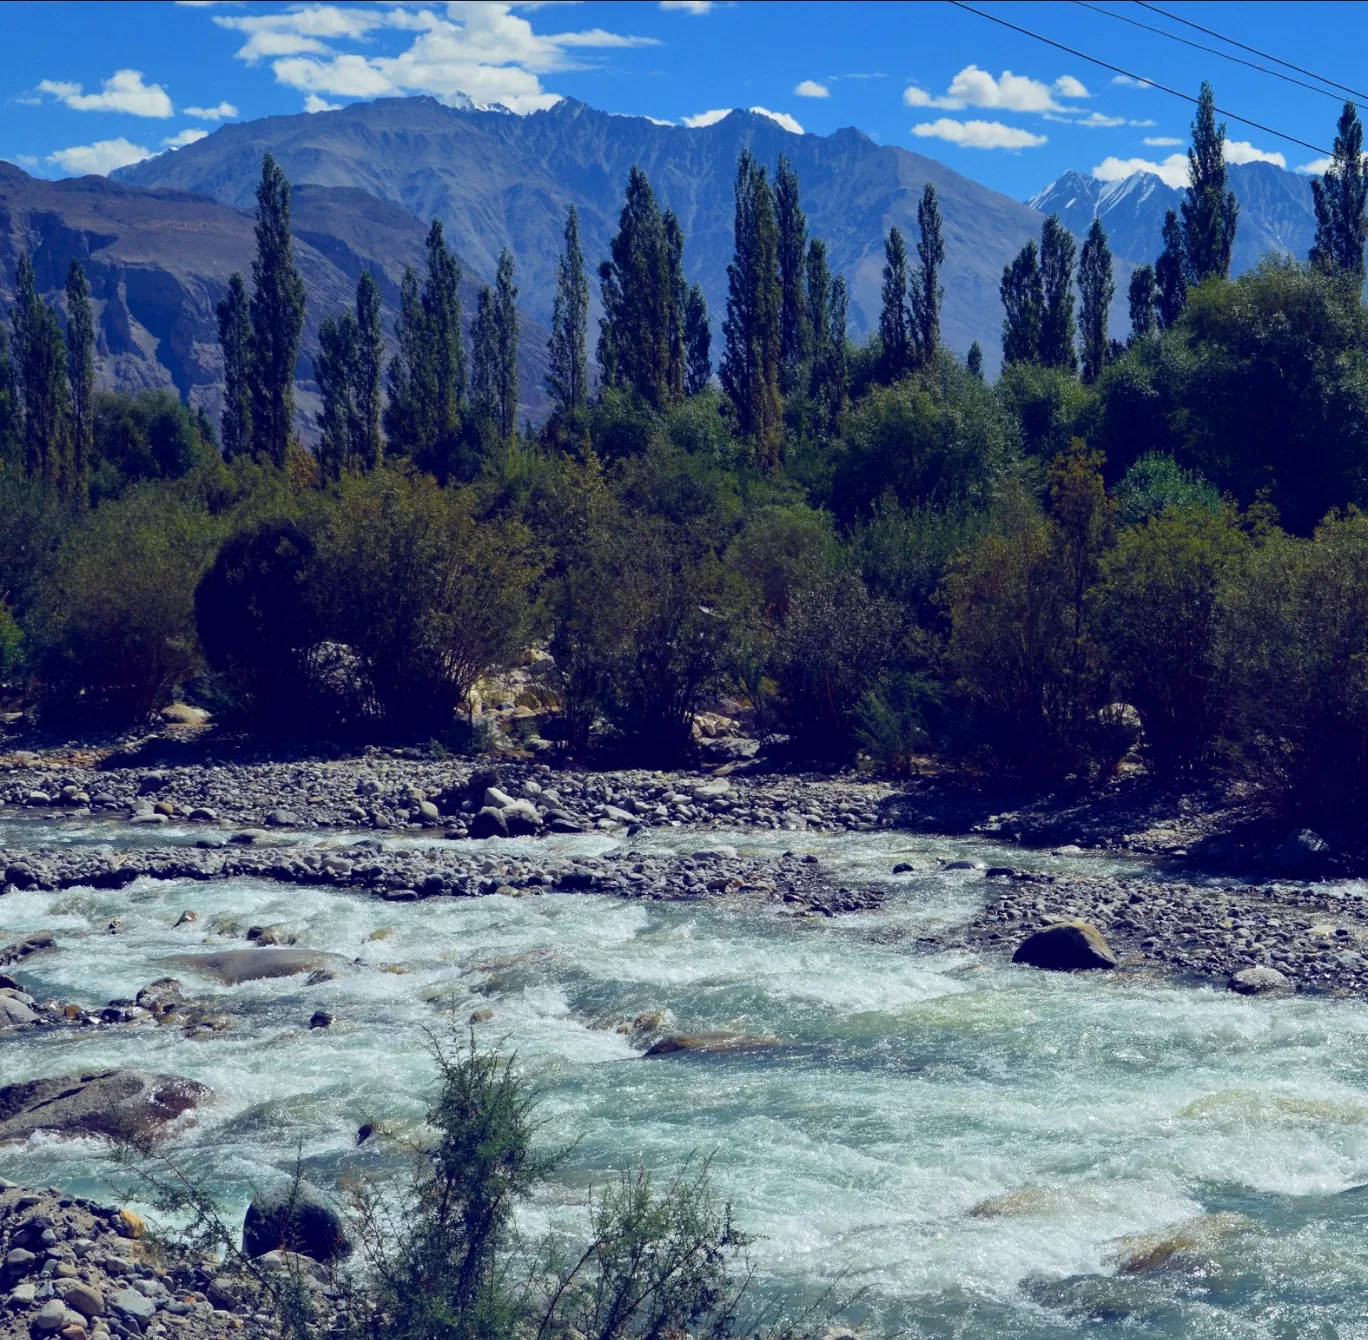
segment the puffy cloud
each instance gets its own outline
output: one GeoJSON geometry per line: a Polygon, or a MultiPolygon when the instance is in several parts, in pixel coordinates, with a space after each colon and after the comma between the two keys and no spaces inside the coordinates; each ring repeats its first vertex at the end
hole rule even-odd
{"type": "Polygon", "coordinates": [[[704,128],[719,122],[729,115],[732,109],[712,109],[696,115],[683,117],[682,121],[684,125],[690,128],[704,128]]]}
{"type": "Polygon", "coordinates": [[[793,134],[801,135],[805,133],[803,128],[794,117],[786,113],[772,111],[760,106],[750,107],[751,112],[768,118],[780,125],[785,130],[793,134]]]}
{"type": "Polygon", "coordinates": [[[1177,137],[1161,136],[1144,137],[1143,143],[1149,147],[1178,147],[1185,142],[1177,137]]]}
{"type": "MultiPolygon", "coordinates": [[[[1137,120],[1119,116],[1111,116],[1095,110],[1085,115],[1068,115],[1047,113],[1043,116],[1043,120],[1087,128],[1114,128],[1122,126],[1141,128],[1152,127],[1155,123],[1151,120],[1137,120]]],[[[1066,113],[1075,109],[1065,109],[1066,113]]]]}
{"type": "Polygon", "coordinates": [[[933,122],[912,126],[912,133],[921,138],[937,138],[962,147],[982,149],[1004,149],[1015,150],[1038,147],[1047,143],[1047,137],[998,122],[975,120],[960,122],[947,118],[941,118],[933,122]]]}
{"type": "Polygon", "coordinates": [[[1060,76],[1053,88],[1043,82],[1006,71],[998,78],[972,64],[957,73],[944,96],[934,96],[914,85],[904,89],[903,101],[909,107],[931,107],[953,110],[976,107],[1017,112],[1058,112],[1066,110],[1055,96],[1070,97],[1088,96],[1086,88],[1071,76],[1060,76]]]}
{"type": "Polygon", "coordinates": [[[236,118],[239,114],[237,107],[226,101],[222,101],[215,107],[183,107],[184,114],[201,120],[212,121],[229,118],[236,118]]]}
{"type": "Polygon", "coordinates": [[[828,87],[816,81],[807,78],[796,85],[793,91],[798,96],[812,98],[826,98],[830,96],[828,87]]]}
{"type": "Polygon", "coordinates": [[[1111,85],[1142,89],[1146,89],[1154,86],[1146,80],[1137,78],[1122,74],[1118,74],[1110,80],[1111,85]]]}
{"type": "Polygon", "coordinates": [[[37,167],[39,159],[36,156],[24,154],[14,154],[13,161],[22,167],[28,168],[37,167]]]}
{"type": "Polygon", "coordinates": [[[1128,159],[1109,157],[1092,169],[1092,176],[1103,181],[1117,181],[1138,173],[1150,173],[1160,177],[1167,186],[1184,189],[1189,183],[1189,167],[1186,155],[1175,153],[1158,162],[1137,157],[1128,159]]]}
{"type": "Polygon", "coordinates": [[[277,81],[314,96],[370,97],[424,93],[455,102],[459,93],[485,105],[500,104],[515,112],[526,113],[551,107],[561,99],[541,86],[539,75],[582,67],[572,53],[586,49],[614,50],[657,45],[657,39],[616,34],[601,28],[541,35],[510,3],[479,3],[475,0],[452,0],[441,11],[318,5],[258,15],[219,15],[213,20],[222,27],[248,35],[237,56],[251,64],[269,58],[277,81]],[[411,45],[398,56],[365,56],[337,49],[336,42],[367,42],[380,29],[415,32],[411,45]]]}
{"type": "Polygon", "coordinates": [[[340,110],[340,104],[330,103],[323,98],[315,94],[309,94],[305,101],[305,112],[311,114],[336,110],[340,110]]]}
{"type": "Polygon", "coordinates": [[[1238,141],[1226,139],[1224,143],[1224,153],[1226,161],[1233,164],[1242,164],[1258,162],[1270,163],[1281,168],[1286,168],[1286,159],[1282,153],[1264,151],[1246,141],[1238,141]]]}
{"type": "Polygon", "coordinates": [[[176,149],[192,144],[207,137],[209,132],[201,128],[192,127],[185,129],[173,136],[163,139],[162,143],[169,148],[176,149]]]}
{"type": "Polygon", "coordinates": [[[695,16],[704,16],[711,12],[714,7],[714,0],[660,0],[660,9],[664,11],[685,13],[695,16]]]}
{"type": "Polygon", "coordinates": [[[40,91],[56,97],[73,109],[84,111],[117,111],[148,118],[168,118],[175,114],[171,99],[159,84],[144,85],[141,72],[133,69],[121,69],[103,83],[101,93],[84,94],[81,85],[62,81],[42,80],[38,86],[40,91]]]}
{"type": "Polygon", "coordinates": [[[1296,167],[1297,172],[1310,175],[1323,175],[1332,165],[1334,161],[1332,157],[1323,157],[1296,167]]]}
{"type": "Polygon", "coordinates": [[[62,169],[68,175],[106,175],[114,169],[142,161],[153,156],[152,150],[132,143],[121,137],[116,139],[95,142],[85,146],[75,146],[49,154],[46,161],[62,169]]]}

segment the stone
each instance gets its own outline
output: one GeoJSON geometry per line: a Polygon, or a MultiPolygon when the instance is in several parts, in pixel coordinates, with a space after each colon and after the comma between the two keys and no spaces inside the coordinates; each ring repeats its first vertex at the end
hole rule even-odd
{"type": "Polygon", "coordinates": [[[310,1019],[309,1024],[309,1029],[325,1029],[331,1026],[333,1022],[333,1016],[325,1011],[319,1010],[314,1012],[310,1019]]]}
{"type": "Polygon", "coordinates": [[[317,952],[272,948],[256,948],[175,955],[169,961],[180,967],[210,976],[227,985],[237,985],[248,981],[281,978],[321,969],[331,961],[341,961],[335,956],[317,952]]]}
{"type": "Polygon", "coordinates": [[[602,807],[604,818],[615,824],[625,825],[634,823],[636,818],[635,814],[622,808],[609,804],[602,807]]]}
{"type": "Polygon", "coordinates": [[[469,832],[472,839],[481,839],[509,836],[508,824],[504,818],[502,809],[485,805],[473,818],[469,827],[469,832]]]}
{"type": "Polygon", "coordinates": [[[39,1016],[30,1009],[22,1002],[6,995],[0,995],[0,1029],[19,1027],[38,1022],[39,1016]]]}
{"type": "Polygon", "coordinates": [[[216,822],[218,817],[217,813],[214,809],[204,806],[197,806],[190,810],[187,817],[192,822],[216,822]]]}
{"type": "Polygon", "coordinates": [[[709,801],[728,795],[732,789],[730,782],[723,778],[696,785],[692,788],[692,799],[695,803],[709,801]]]}
{"type": "Polygon", "coordinates": [[[423,800],[418,803],[418,812],[421,819],[425,822],[435,824],[439,822],[441,817],[437,806],[429,801],[423,800]]]}
{"type": "Polygon", "coordinates": [[[535,807],[529,800],[521,799],[511,802],[501,810],[509,836],[523,836],[534,835],[539,831],[541,824],[540,817],[535,807]]]}
{"type": "Polygon", "coordinates": [[[30,1081],[0,1088],[0,1142],[26,1139],[39,1130],[64,1135],[96,1135],[116,1138],[131,1132],[144,1136],[155,1135],[166,1123],[202,1102],[210,1092],[203,1084],[179,1077],[136,1070],[111,1070],[88,1074],[30,1081]]]}
{"type": "Polygon", "coordinates": [[[485,789],[483,797],[483,806],[502,810],[512,804],[514,798],[495,786],[490,786],[485,789]]]}
{"type": "Polygon", "coordinates": [[[13,1287],[8,1296],[8,1301],[12,1307],[29,1306],[35,1301],[38,1287],[34,1282],[25,1282],[13,1287]]]}
{"type": "Polygon", "coordinates": [[[4,1266],[7,1273],[18,1274],[27,1272],[33,1265],[37,1258],[36,1254],[23,1248],[13,1248],[6,1255],[4,1259],[4,1266]]]}
{"type": "Polygon", "coordinates": [[[141,775],[138,780],[138,795],[145,795],[152,794],[164,788],[168,782],[167,773],[158,771],[152,771],[141,775]]]}
{"type": "Polygon", "coordinates": [[[168,724],[198,726],[206,724],[210,719],[210,713],[201,708],[182,703],[173,703],[160,710],[160,719],[168,724]]]}
{"type": "Polygon", "coordinates": [[[273,1251],[294,1251],[318,1261],[327,1262],[349,1254],[351,1249],[342,1220],[315,1187],[303,1180],[284,1183],[270,1191],[258,1193],[248,1207],[243,1224],[243,1250],[250,1257],[257,1258],[273,1251]]]}
{"type": "Polygon", "coordinates": [[[114,1292],[109,1299],[109,1305],[114,1310],[142,1321],[148,1320],[155,1315],[158,1305],[156,1300],[147,1297],[136,1289],[131,1287],[127,1287],[114,1292]]]}
{"type": "Polygon", "coordinates": [[[300,822],[297,816],[289,810],[284,808],[274,808],[268,812],[265,818],[266,825],[272,827],[299,827],[300,822]]]}
{"type": "Polygon", "coordinates": [[[778,1045],[778,1039],[771,1036],[750,1036],[719,1032],[703,1032],[689,1035],[671,1035],[659,1040],[644,1053],[647,1058],[682,1052],[710,1054],[723,1054],[753,1051],[778,1045]]]}
{"type": "Polygon", "coordinates": [[[64,1300],[67,1307],[88,1319],[103,1315],[105,1311],[105,1303],[102,1294],[90,1284],[77,1281],[73,1283],[64,1290],[64,1300]]]}
{"type": "Polygon", "coordinates": [[[55,936],[49,932],[38,932],[0,949],[0,965],[8,965],[36,953],[56,948],[55,936]]]}
{"type": "Polygon", "coordinates": [[[216,1278],[210,1281],[205,1290],[205,1295],[214,1308],[226,1311],[235,1311],[239,1305],[239,1300],[233,1289],[232,1282],[226,1279],[216,1278]]]}
{"type": "Polygon", "coordinates": [[[1033,934],[1020,944],[1013,956],[1013,962],[1056,971],[1072,971],[1115,968],[1118,962],[1117,957],[1097,928],[1084,921],[1069,921],[1052,924],[1033,934]]]}
{"type": "Polygon", "coordinates": [[[32,1327],[39,1332],[47,1333],[57,1331],[67,1324],[66,1319],[67,1310],[65,1305],[60,1299],[54,1298],[43,1304],[38,1313],[31,1320],[32,1327]]]}
{"type": "Polygon", "coordinates": [[[728,845],[720,845],[712,847],[700,849],[693,853],[694,859],[698,860],[715,861],[735,860],[739,857],[736,848],[728,845]]]}
{"type": "Polygon", "coordinates": [[[1286,975],[1273,968],[1265,966],[1254,966],[1239,971],[1233,974],[1229,981],[1229,989],[1238,993],[1248,995],[1257,995],[1284,991],[1291,988],[1292,983],[1286,975]]]}

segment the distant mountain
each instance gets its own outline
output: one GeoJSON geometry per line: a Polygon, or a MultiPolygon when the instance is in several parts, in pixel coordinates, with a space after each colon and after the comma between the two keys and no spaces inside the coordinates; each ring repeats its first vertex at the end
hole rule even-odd
{"type": "MultiPolygon", "coordinates": [[[[884,237],[893,223],[914,243],[917,206],[925,181],[936,185],[945,225],[943,338],[961,355],[978,339],[991,369],[1000,357],[1002,268],[1043,222],[1037,212],[928,158],[875,142],[854,128],[827,136],[791,134],[766,116],[737,110],[707,128],[665,127],[643,118],[610,115],[570,99],[525,117],[473,105],[454,107],[425,97],[356,103],[338,111],[226,125],[197,143],[116,172],[118,180],[151,188],[200,192],[236,208],[251,208],[263,152],[269,149],[294,183],[361,190],[423,218],[441,217],[451,244],[467,261],[467,275],[488,282],[505,245],[515,257],[521,300],[542,323],[549,323],[566,211],[573,202],[579,210],[582,243],[591,268],[608,255],[630,167],[638,163],[649,175],[663,204],[678,213],[687,236],[685,271],[704,286],[719,351],[733,236],[733,185],[738,155],[745,146],[772,170],[783,152],[799,173],[810,230],[828,242],[833,266],[852,284],[852,331],[857,335],[877,327],[884,237]]],[[[598,282],[592,284],[597,319],[598,282]]]]}
{"type": "MultiPolygon", "coordinates": [[[[90,281],[96,319],[99,384],[130,390],[148,387],[167,388],[218,416],[222,396],[222,362],[215,311],[234,269],[249,273],[254,249],[253,216],[200,195],[165,189],[151,190],[94,176],[53,182],[32,177],[11,164],[0,162],[0,306],[13,302],[17,258],[26,252],[33,260],[41,293],[61,306],[67,268],[74,257],[82,262],[90,281]]],[[[375,276],[386,307],[385,328],[391,330],[404,265],[422,263],[426,226],[405,210],[351,188],[304,184],[293,193],[293,216],[297,261],[308,288],[305,334],[297,372],[301,433],[312,441],[318,403],[311,359],[321,318],[353,301],[356,280],[367,267],[375,276]]],[[[524,412],[537,416],[544,410],[545,330],[526,314],[520,367],[524,412]]],[[[473,274],[461,292],[467,315],[474,311],[475,289],[473,274]]]]}
{"type": "MultiPolygon", "coordinates": [[[[1118,181],[1108,182],[1071,170],[1025,202],[1028,206],[1045,214],[1055,213],[1075,235],[1085,235],[1094,216],[1101,217],[1113,254],[1135,264],[1153,263],[1162,249],[1161,232],[1166,210],[1178,210],[1185,191],[1167,186],[1153,173],[1137,173],[1118,181]]],[[[1251,269],[1269,252],[1286,252],[1304,261],[1314,240],[1315,222],[1309,178],[1264,162],[1229,166],[1230,182],[1240,207],[1231,272],[1237,275],[1251,269]]]]}

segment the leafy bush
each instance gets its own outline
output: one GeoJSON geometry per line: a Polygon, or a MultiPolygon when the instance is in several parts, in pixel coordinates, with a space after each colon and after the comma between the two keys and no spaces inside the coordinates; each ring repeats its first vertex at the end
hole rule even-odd
{"type": "Polygon", "coordinates": [[[95,501],[116,496],[131,485],[150,480],[177,480],[219,456],[193,412],[170,391],[145,390],[132,395],[103,392],[95,396],[93,438],[95,467],[92,475],[91,498],[95,501]]]}
{"type": "Polygon", "coordinates": [[[1182,468],[1172,456],[1152,451],[1138,459],[1128,470],[1116,489],[1118,520],[1123,525],[1138,525],[1170,508],[1205,508],[1212,511],[1221,509],[1222,501],[1217,490],[1198,475],[1182,468]]]}

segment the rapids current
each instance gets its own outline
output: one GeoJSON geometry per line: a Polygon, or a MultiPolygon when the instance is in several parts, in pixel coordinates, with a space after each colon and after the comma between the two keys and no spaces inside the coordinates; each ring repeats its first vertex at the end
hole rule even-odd
{"type": "MultiPolygon", "coordinates": [[[[554,1184],[527,1214],[530,1231],[582,1217],[589,1187],[638,1161],[665,1177],[692,1155],[712,1154],[715,1182],[754,1234],[758,1294],[790,1306],[860,1292],[850,1317],[873,1335],[932,1337],[1368,1337],[1368,1193],[1352,1190],[1368,1180],[1368,1003],[1308,996],[1269,1000],[1123,974],[1048,975],[930,941],[950,939],[984,901],[981,873],[936,869],[937,858],[977,856],[1023,864],[1022,852],[902,834],[654,832],[623,840],[641,851],[732,843],[743,853],[813,852],[837,880],[891,889],[882,910],[832,919],[791,917],[757,901],[649,902],[574,893],[390,903],[343,891],[240,880],[222,883],[140,882],[120,891],[15,892],[0,899],[0,944],[33,930],[56,931],[60,950],[26,961],[20,973],[34,995],[101,1004],[174,971],[197,999],[221,1000],[232,1028],[200,1039],[149,1023],[96,1030],[35,1029],[0,1036],[0,1082],[121,1065],[189,1076],[212,1086],[214,1099],[175,1134],[176,1159],[209,1182],[235,1217],[258,1184],[302,1155],[306,1174],[325,1184],[350,1167],[385,1176],[403,1166],[404,1137],[419,1128],[434,1076],[427,1040],[488,1009],[480,1039],[515,1051],[538,1089],[548,1142],[576,1142],[554,1184]],[[223,986],[168,962],[199,947],[217,918],[239,925],[286,923],[300,944],[353,965],[317,987],[300,977],[223,986]],[[643,1057],[620,1025],[658,1010],[674,1032],[718,1030],[778,1040],[745,1053],[643,1057]],[[354,1135],[367,1121],[386,1133],[357,1148],[354,1135]],[[307,1028],[315,1009],[335,1016],[330,1029],[307,1028]],[[173,925],[186,907],[200,914],[194,926],[173,925]],[[889,875],[896,860],[912,860],[917,872],[889,875]]],[[[0,1175],[105,1196],[119,1175],[97,1144],[41,1138],[0,1149],[0,1175]]],[[[0,839],[11,853],[40,840],[124,844],[176,837],[110,824],[42,825],[0,821],[0,839]]],[[[589,836],[487,844],[492,858],[519,849],[595,855],[613,839],[589,836]]],[[[1117,863],[1040,855],[1031,865],[1099,871],[1117,863]]]]}

